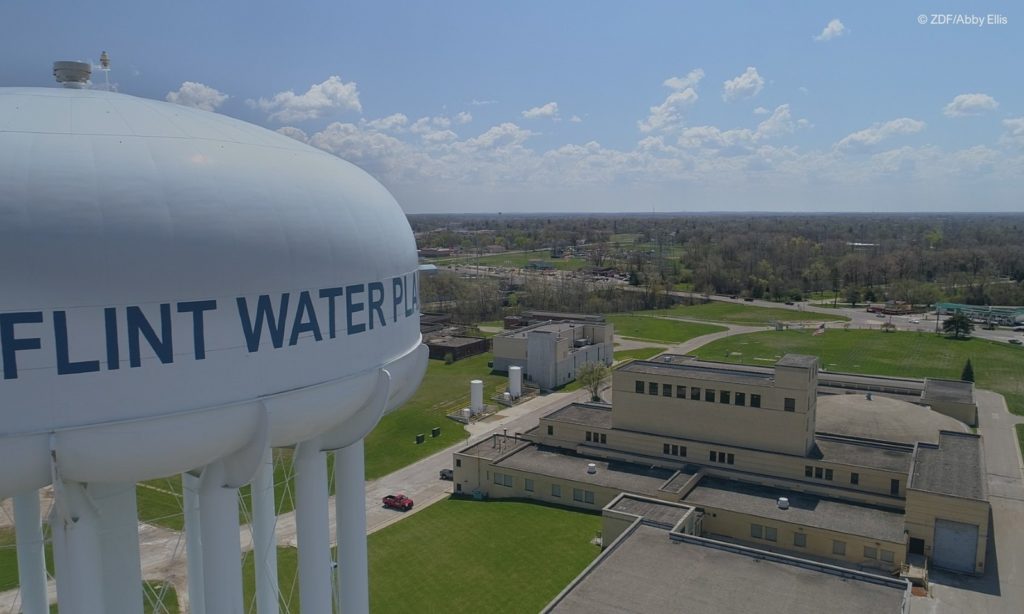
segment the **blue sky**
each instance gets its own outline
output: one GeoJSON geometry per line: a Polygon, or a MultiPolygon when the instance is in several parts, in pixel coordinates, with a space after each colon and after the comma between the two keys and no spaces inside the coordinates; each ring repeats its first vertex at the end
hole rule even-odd
{"type": "Polygon", "coordinates": [[[851,211],[1024,211],[1024,87],[1020,81],[1024,12],[1010,2],[600,2],[480,2],[277,2],[79,3],[60,12],[43,2],[5,2],[0,8],[1,86],[51,86],[50,62],[55,59],[96,59],[105,48],[113,60],[111,78],[121,92],[205,108],[276,129],[359,164],[387,185],[407,211],[851,211]],[[1002,14],[1007,23],[935,24],[933,14],[981,17],[1002,14]]]}

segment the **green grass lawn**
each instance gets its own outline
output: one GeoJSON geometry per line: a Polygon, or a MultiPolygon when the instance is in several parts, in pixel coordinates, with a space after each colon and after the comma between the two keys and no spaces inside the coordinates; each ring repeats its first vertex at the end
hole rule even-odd
{"type": "MultiPolygon", "coordinates": [[[[600,515],[518,501],[478,501],[451,499],[439,502],[368,537],[371,612],[375,613],[434,612],[457,613],[487,612],[491,614],[537,612],[601,552],[589,542],[601,528],[600,515]],[[490,590],[498,584],[510,587],[523,587],[523,590],[490,590]]],[[[300,612],[296,548],[278,548],[278,573],[282,612],[300,612]]],[[[251,552],[243,562],[243,593],[246,610],[254,603],[255,587],[251,552]]]]}
{"type": "Polygon", "coordinates": [[[486,363],[494,358],[490,352],[445,365],[443,361],[431,360],[422,383],[411,401],[385,417],[366,439],[366,470],[367,480],[380,477],[454,444],[467,437],[461,424],[448,419],[445,415],[469,405],[469,382],[473,379],[483,379],[485,404],[493,393],[503,389],[507,383],[507,377],[492,374],[486,363]],[[415,445],[415,437],[419,432],[427,435],[425,444],[415,445]],[[430,438],[431,427],[441,426],[441,437],[430,438]]]}
{"type": "Polygon", "coordinates": [[[698,336],[721,331],[726,329],[715,325],[693,323],[650,317],[642,315],[618,314],[606,317],[613,324],[616,334],[626,337],[649,341],[669,343],[679,343],[698,336]]]}
{"type": "MultiPolygon", "coordinates": [[[[0,592],[16,588],[19,584],[15,531],[13,527],[0,529],[0,592]]],[[[48,573],[52,575],[54,571],[53,565],[52,546],[48,540],[44,546],[44,554],[48,573]]],[[[44,532],[48,535],[48,526],[44,525],[44,532]]]]}
{"type": "Polygon", "coordinates": [[[768,308],[742,304],[718,302],[689,306],[679,305],[672,308],[643,313],[647,314],[671,316],[688,318],[692,319],[743,325],[766,325],[775,321],[815,321],[828,320],[849,321],[847,317],[840,315],[832,315],[778,308],[768,308]]]}
{"type": "Polygon", "coordinates": [[[616,361],[635,360],[645,360],[650,358],[665,351],[665,348],[653,347],[645,347],[629,350],[616,350],[614,356],[616,361]]]}
{"type": "Polygon", "coordinates": [[[486,612],[490,614],[537,612],[599,554],[599,548],[589,543],[600,529],[601,520],[599,515],[523,502],[501,501],[486,502],[451,499],[436,504],[369,537],[371,608],[374,613],[405,612],[486,612]]]}
{"type": "Polygon", "coordinates": [[[913,377],[959,378],[966,360],[971,358],[978,387],[991,389],[1004,395],[1012,412],[1024,416],[1024,351],[1014,346],[978,339],[956,340],[929,333],[906,332],[882,333],[877,331],[830,329],[824,335],[812,336],[812,331],[770,331],[730,337],[710,343],[695,352],[699,357],[710,360],[745,363],[767,366],[786,353],[801,353],[819,356],[824,367],[834,371],[913,377]]]}

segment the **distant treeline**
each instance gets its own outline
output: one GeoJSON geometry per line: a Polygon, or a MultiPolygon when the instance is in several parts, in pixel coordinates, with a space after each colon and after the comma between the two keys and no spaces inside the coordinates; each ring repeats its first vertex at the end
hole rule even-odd
{"type": "MultiPolygon", "coordinates": [[[[595,265],[615,267],[652,296],[667,288],[685,288],[700,292],[734,294],[779,300],[832,294],[844,302],[899,300],[922,305],[944,300],[974,304],[1024,305],[1024,214],[780,215],[680,215],[534,215],[530,216],[414,215],[409,218],[421,247],[458,247],[465,253],[477,253],[497,245],[509,250],[574,248],[574,253],[595,265]]],[[[526,288],[532,307],[569,308],[552,300],[582,305],[636,300],[615,291],[575,293],[573,287],[551,292],[526,288]]]]}

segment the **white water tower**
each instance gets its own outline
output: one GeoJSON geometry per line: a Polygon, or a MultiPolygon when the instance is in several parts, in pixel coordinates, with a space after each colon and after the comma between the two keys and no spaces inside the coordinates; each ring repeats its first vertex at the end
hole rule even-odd
{"type": "Polygon", "coordinates": [[[483,380],[471,380],[470,385],[470,407],[471,413],[476,414],[480,413],[484,410],[483,389],[483,380]]]}
{"type": "MultiPolygon", "coordinates": [[[[356,166],[277,133],[218,114],[110,92],[85,89],[0,88],[0,469],[0,498],[14,496],[18,545],[41,544],[38,489],[53,484],[55,497],[51,524],[60,612],[117,614],[142,611],[134,482],[184,473],[191,611],[217,614],[243,611],[237,488],[252,481],[259,612],[277,612],[271,447],[295,446],[296,512],[301,601],[305,612],[330,612],[332,605],[326,451],[335,451],[341,605],[351,613],[368,610],[362,439],[384,414],[413,395],[426,368],[427,352],[420,339],[416,244],[402,210],[384,187],[356,166]]],[[[48,612],[41,547],[26,547],[19,557],[24,612],[48,612]]],[[[61,78],[75,84],[86,79],[80,66],[60,65],[61,78]]]]}
{"type": "Polygon", "coordinates": [[[509,377],[508,391],[513,399],[518,399],[522,394],[522,368],[519,366],[510,366],[508,371],[509,377]]]}

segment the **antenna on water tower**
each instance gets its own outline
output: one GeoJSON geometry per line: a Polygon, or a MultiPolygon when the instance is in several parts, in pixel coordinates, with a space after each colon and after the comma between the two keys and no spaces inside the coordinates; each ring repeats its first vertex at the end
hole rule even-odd
{"type": "Polygon", "coordinates": [[[107,91],[111,90],[109,78],[110,64],[110,58],[105,50],[101,52],[100,61],[100,69],[104,72],[105,78],[105,86],[107,91]]]}

